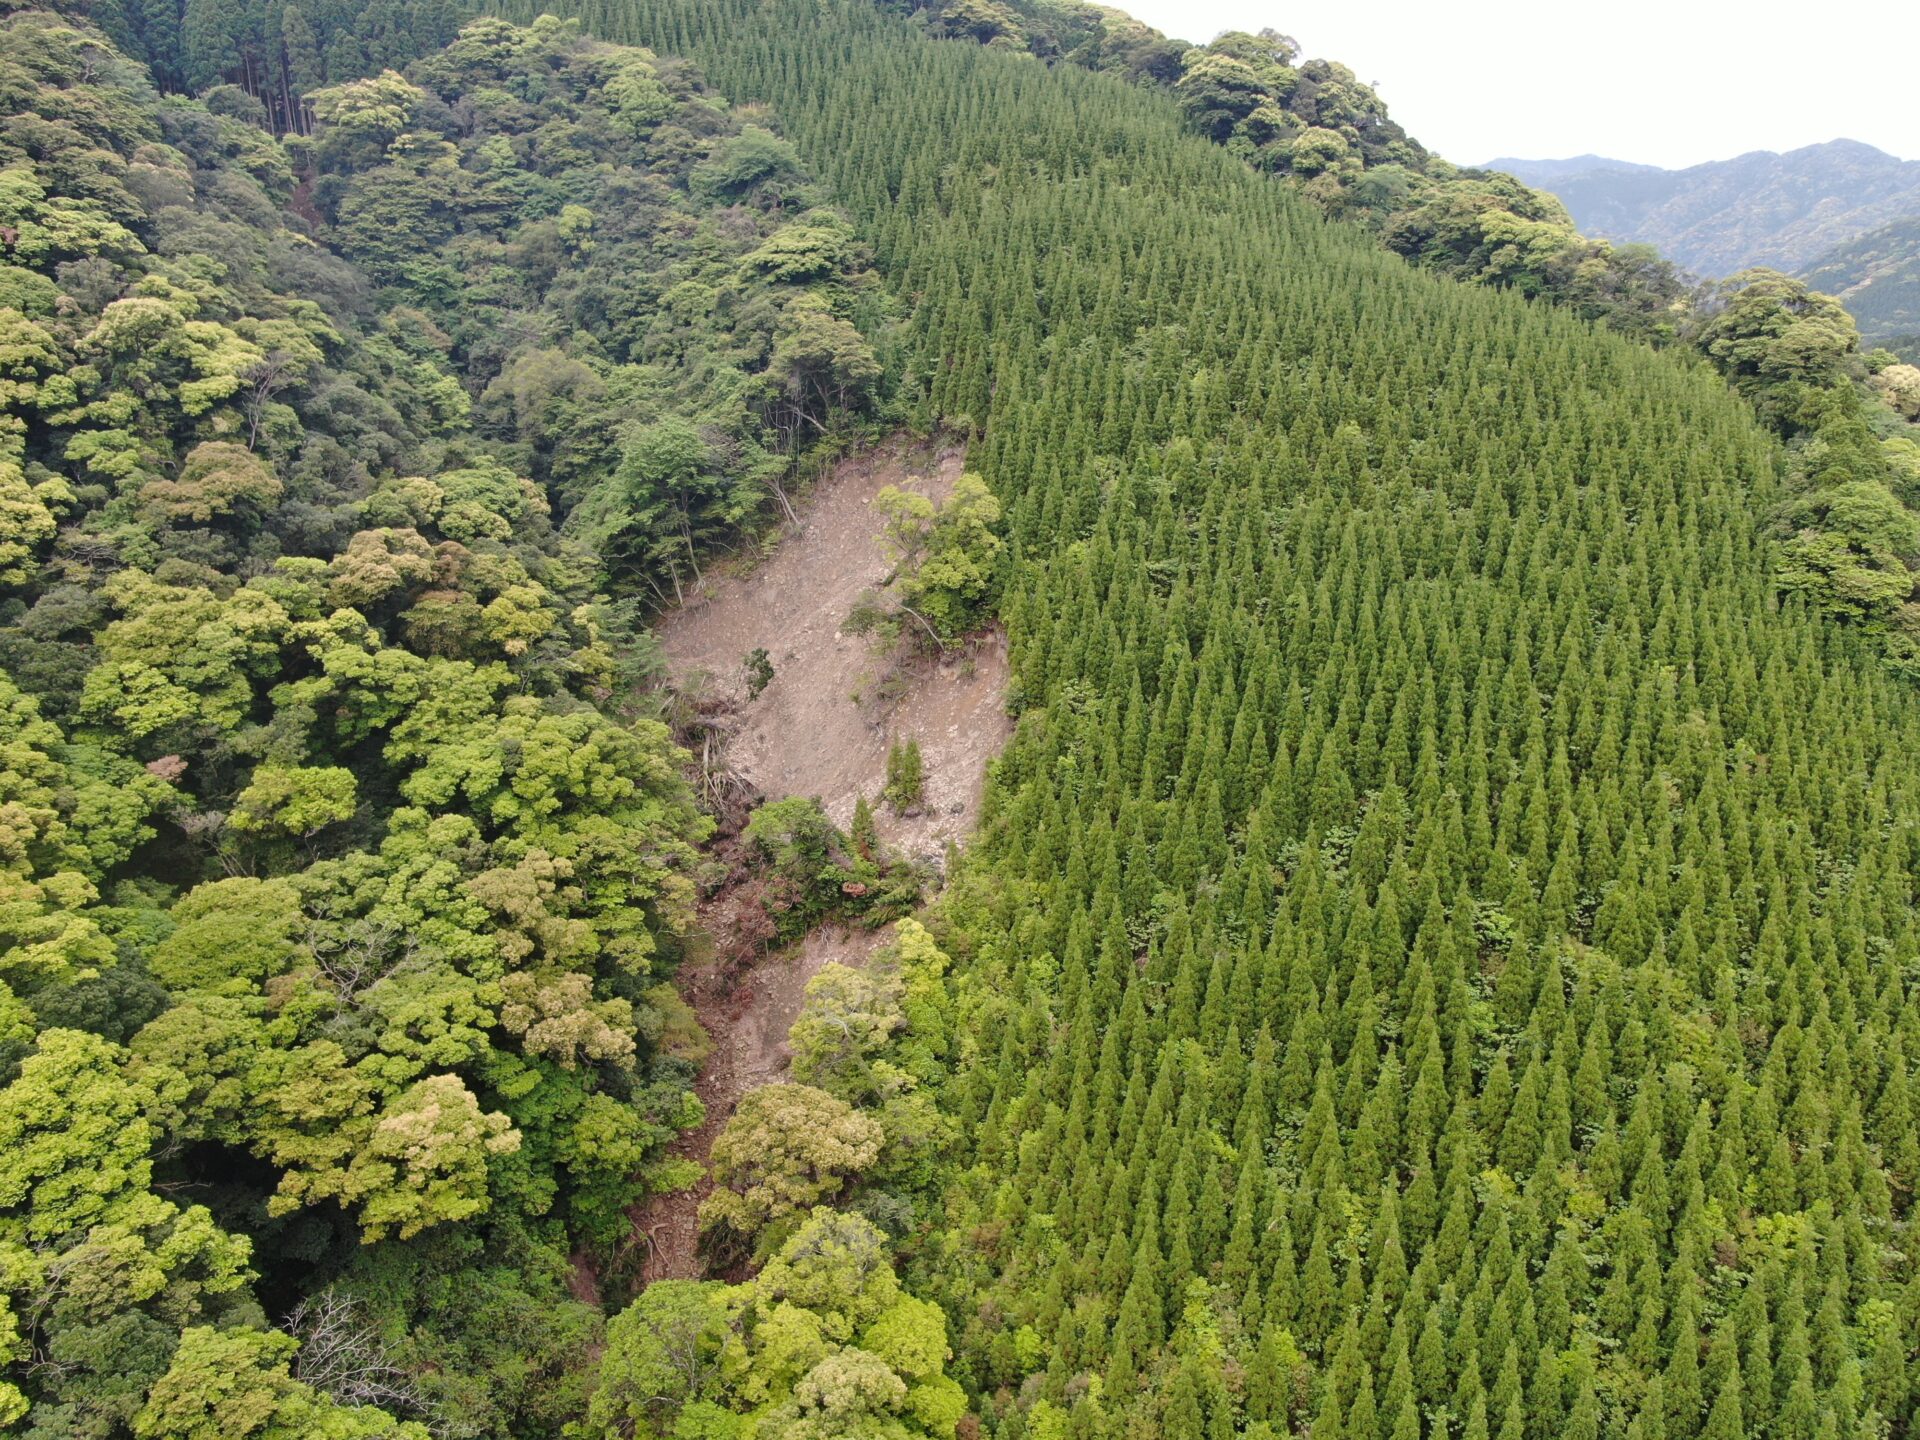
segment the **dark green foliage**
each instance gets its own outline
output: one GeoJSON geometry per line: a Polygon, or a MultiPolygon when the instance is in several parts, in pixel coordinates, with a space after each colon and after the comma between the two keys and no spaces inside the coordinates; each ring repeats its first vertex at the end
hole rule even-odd
{"type": "Polygon", "coordinates": [[[764,647],[756,647],[743,658],[743,668],[746,674],[748,697],[750,701],[758,698],[772,681],[776,674],[767,651],[764,647]]]}
{"type": "Polygon", "coordinates": [[[924,795],[925,781],[923,760],[917,739],[910,739],[903,745],[889,747],[886,766],[886,780],[883,797],[898,813],[920,805],[924,795]]]}

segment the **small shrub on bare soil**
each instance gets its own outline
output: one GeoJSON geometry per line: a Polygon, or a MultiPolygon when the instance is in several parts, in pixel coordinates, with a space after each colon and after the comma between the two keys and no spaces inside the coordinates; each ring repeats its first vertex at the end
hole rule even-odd
{"type": "Polygon", "coordinates": [[[903,814],[922,803],[925,792],[924,763],[917,739],[911,739],[903,746],[890,747],[887,759],[884,797],[897,813],[903,814]]]}
{"type": "Polygon", "coordinates": [[[745,673],[749,701],[757,700],[774,678],[775,672],[767,650],[763,647],[756,647],[743,658],[743,666],[745,673]]]}

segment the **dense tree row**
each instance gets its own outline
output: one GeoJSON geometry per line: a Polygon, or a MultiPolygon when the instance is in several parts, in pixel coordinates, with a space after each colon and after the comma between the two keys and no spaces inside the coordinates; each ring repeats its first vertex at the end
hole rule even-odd
{"type": "Polygon", "coordinates": [[[1545,295],[1624,332],[1658,340],[1671,338],[1687,289],[1680,271],[1645,245],[1616,245],[1582,236],[1558,199],[1504,174],[1455,166],[1419,144],[1347,65],[1324,59],[1303,60],[1296,41],[1273,30],[1224,32],[1202,47],[1170,39],[1115,8],[1066,0],[888,0],[884,7],[913,15],[928,32],[1118,75],[1171,93],[1191,127],[1259,169],[1285,176],[1326,213],[1358,223],[1415,263],[1464,279],[1545,295]]]}
{"type": "MultiPolygon", "coordinates": [[[[904,371],[922,415],[977,430],[976,463],[1005,506],[1020,729],[997,774],[990,821],[939,921],[955,963],[943,1110],[961,1141],[906,1230],[910,1279],[949,1310],[959,1376],[1003,1435],[1668,1436],[1911,1434],[1920,1285],[1910,1241],[1917,1131],[1913,701],[1857,636],[1776,595],[1764,527],[1782,489],[1775,445],[1713,373],[1586,330],[1563,314],[1415,275],[1183,132],[1171,100],[984,48],[919,44],[853,6],[589,5],[592,28],[697,54],[734,92],[770,98],[917,305],[904,371]]],[[[912,1185],[894,1182],[858,1202],[893,1217],[912,1185]]]]}

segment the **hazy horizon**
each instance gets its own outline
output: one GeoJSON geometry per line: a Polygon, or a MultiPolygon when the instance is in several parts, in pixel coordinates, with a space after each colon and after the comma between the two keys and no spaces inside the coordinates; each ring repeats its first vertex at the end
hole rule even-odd
{"type": "Polygon", "coordinates": [[[1261,0],[1123,0],[1119,8],[1171,35],[1202,44],[1223,30],[1271,27],[1298,40],[1305,55],[1341,61],[1378,89],[1393,114],[1419,141],[1457,163],[1476,164],[1495,157],[1553,159],[1589,155],[1678,169],[1759,150],[1786,151],[1839,138],[1858,140],[1904,159],[1920,158],[1920,116],[1910,106],[1912,56],[1920,46],[1920,7],[1886,7],[1873,14],[1871,44],[1843,25],[1786,33],[1752,7],[1719,0],[1681,5],[1622,0],[1605,15],[1503,0],[1477,8],[1470,26],[1434,7],[1390,0],[1361,9],[1321,3],[1296,8],[1261,0]],[[1632,103],[1662,85],[1657,107],[1632,103]]]}
{"type": "Polygon", "coordinates": [[[1755,146],[1741,151],[1677,165],[1658,166],[1658,162],[1637,160],[1633,157],[1589,150],[1561,153],[1528,153],[1510,150],[1476,159],[1469,159],[1448,154],[1446,158],[1460,164],[1480,166],[1502,159],[1539,163],[1565,162],[1570,160],[1589,159],[1624,165],[1650,165],[1669,170],[1685,169],[1695,165],[1725,162],[1750,154],[1781,154],[1838,142],[1851,142],[1869,145],[1904,162],[1920,157],[1905,155],[1851,135],[1834,135],[1823,139],[1786,147],[1755,146]]]}

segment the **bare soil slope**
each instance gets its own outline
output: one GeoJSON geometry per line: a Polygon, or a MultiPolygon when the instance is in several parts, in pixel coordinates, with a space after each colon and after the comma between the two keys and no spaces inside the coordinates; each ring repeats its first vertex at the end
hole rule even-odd
{"type": "MultiPolygon", "coordinates": [[[[665,617],[657,629],[678,686],[703,692],[709,710],[718,704],[729,764],[766,800],[815,795],[838,825],[848,825],[859,794],[878,802],[889,745],[917,738],[925,764],[927,803],[906,817],[875,808],[882,841],[913,856],[938,861],[947,842],[959,843],[975,824],[988,763],[1012,731],[1004,706],[1008,670],[1005,638],[997,630],[964,651],[898,668],[875,656],[867,640],[840,630],[861,594],[879,585],[890,569],[872,499],[889,483],[943,500],[962,471],[962,452],[896,442],[842,462],[824,479],[802,511],[801,524],[761,566],[742,574],[711,574],[685,607],[665,617]],[[759,697],[748,700],[743,658],[757,646],[768,650],[776,675],[759,697]]],[[[707,1110],[705,1123],[676,1140],[672,1153],[705,1163],[715,1137],[747,1090],[784,1077],[789,1061],[787,1033],[801,1006],[806,983],[828,963],[861,964],[891,933],[826,927],[789,949],[741,966],[721,947],[683,968],[675,982],[715,1042],[695,1087],[707,1110]]],[[[641,1280],[698,1277],[697,1209],[711,1185],[705,1180],[690,1190],[654,1197],[633,1212],[636,1237],[645,1246],[641,1280]]],[[[723,928],[718,897],[707,908],[714,929],[723,928]]]]}
{"type": "Polygon", "coordinates": [[[938,859],[946,841],[959,841],[974,825],[988,761],[1000,750],[1012,728],[1004,712],[1008,660],[1004,636],[996,631],[970,647],[899,670],[875,655],[867,639],[840,630],[859,598],[886,578],[890,568],[872,499],[889,483],[942,501],[962,471],[963,454],[956,446],[928,450],[895,442],[839,463],[802,510],[802,524],[765,563],[742,575],[711,574],[685,605],[657,627],[676,683],[730,703],[728,761],[767,800],[802,794],[817,797],[836,824],[847,826],[861,792],[877,803],[890,744],[919,740],[927,777],[927,803],[916,816],[876,815],[882,839],[916,858],[938,859]],[[775,676],[757,699],[748,700],[743,659],[755,648],[767,649],[775,676]]]}

